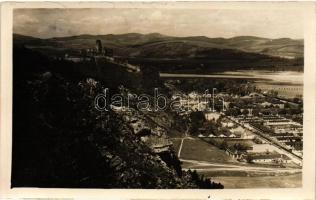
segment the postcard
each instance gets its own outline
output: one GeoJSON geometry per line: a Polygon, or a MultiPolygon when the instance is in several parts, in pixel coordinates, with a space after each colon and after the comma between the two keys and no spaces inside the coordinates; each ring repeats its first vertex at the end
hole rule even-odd
{"type": "Polygon", "coordinates": [[[100,2],[96,3],[80,2],[28,2],[22,3],[5,3],[1,5],[1,132],[0,146],[1,172],[0,194],[7,198],[20,197],[102,197],[139,199],[313,199],[315,194],[315,78],[316,14],[315,3],[299,2],[100,2]]]}

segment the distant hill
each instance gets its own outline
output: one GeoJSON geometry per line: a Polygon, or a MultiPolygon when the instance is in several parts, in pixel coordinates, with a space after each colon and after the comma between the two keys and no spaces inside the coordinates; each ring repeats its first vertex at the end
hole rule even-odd
{"type": "MultiPolygon", "coordinates": [[[[130,33],[117,35],[110,34],[106,35],[82,35],[66,37],[59,37],[46,39],[42,39],[14,34],[14,44],[19,45],[23,44],[29,48],[36,49],[48,54],[63,54],[68,51],[77,51],[81,49],[91,48],[95,47],[95,41],[99,38],[102,42],[103,46],[113,49],[116,56],[127,57],[133,59],[175,59],[184,61],[188,59],[192,62],[201,65],[208,65],[220,62],[220,67],[226,64],[237,66],[255,65],[256,61],[259,66],[268,66],[273,65],[277,66],[284,65],[289,66],[293,65],[298,66],[303,66],[304,48],[303,40],[296,40],[288,38],[272,39],[249,36],[242,36],[230,38],[209,38],[204,36],[178,37],[167,36],[157,33],[148,34],[130,33]]],[[[182,64],[176,63],[180,66],[182,64]]]]}
{"type": "Polygon", "coordinates": [[[265,55],[289,58],[296,58],[303,57],[304,53],[304,47],[303,40],[296,40],[288,38],[272,39],[249,36],[242,36],[225,39],[226,38],[210,38],[202,36],[186,37],[175,37],[167,36],[157,33],[148,34],[128,33],[129,34],[112,35],[114,34],[102,35],[83,35],[45,39],[40,39],[32,37],[14,34],[14,42],[37,46],[42,45],[51,45],[56,47],[71,48],[90,48],[94,46],[96,39],[100,39],[103,43],[105,45],[116,50],[120,54],[136,56],[147,56],[146,51],[150,49],[159,49],[158,54],[160,55],[151,55],[155,57],[162,57],[161,52],[165,52],[166,56],[176,54],[182,55],[184,53],[181,51],[194,53],[198,50],[206,50],[211,48],[226,49],[232,49],[241,50],[247,52],[264,54],[265,55]],[[170,52],[171,50],[176,52],[170,52]]]}

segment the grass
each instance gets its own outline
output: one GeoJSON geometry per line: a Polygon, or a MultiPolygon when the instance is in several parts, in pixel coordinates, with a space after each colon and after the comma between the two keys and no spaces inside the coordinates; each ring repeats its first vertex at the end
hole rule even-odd
{"type": "Polygon", "coordinates": [[[195,139],[185,139],[183,145],[181,153],[181,157],[182,159],[193,160],[203,161],[221,163],[230,163],[235,161],[223,151],[212,145],[201,140],[197,138],[195,139]]]}

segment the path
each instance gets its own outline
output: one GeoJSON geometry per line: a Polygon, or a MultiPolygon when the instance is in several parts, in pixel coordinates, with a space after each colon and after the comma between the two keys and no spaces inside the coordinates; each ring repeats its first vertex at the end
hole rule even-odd
{"type": "MultiPolygon", "coordinates": [[[[250,172],[248,171],[257,172],[261,172],[286,173],[300,173],[302,169],[290,168],[283,168],[267,167],[251,166],[247,165],[241,166],[243,165],[226,164],[222,163],[215,163],[203,161],[192,160],[180,159],[183,162],[194,164],[189,168],[198,171],[219,171],[217,170],[226,171],[243,171],[250,172]],[[205,167],[209,167],[210,168],[207,168],[205,167]],[[203,167],[204,167],[204,168],[200,168],[203,167]]],[[[183,168],[183,169],[188,170],[188,169],[183,168]]]]}
{"type": "Polygon", "coordinates": [[[185,132],[184,136],[181,140],[181,142],[178,153],[178,158],[180,159],[181,152],[184,140],[188,137],[188,133],[189,129],[188,126],[185,132]]]}

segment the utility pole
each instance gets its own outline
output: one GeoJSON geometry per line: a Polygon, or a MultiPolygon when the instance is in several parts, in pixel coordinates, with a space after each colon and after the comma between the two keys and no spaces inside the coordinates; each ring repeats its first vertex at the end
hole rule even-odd
{"type": "Polygon", "coordinates": [[[224,113],[225,109],[225,101],[223,97],[219,97],[222,101],[222,110],[224,113]]]}
{"type": "Polygon", "coordinates": [[[213,88],[213,95],[212,93],[213,99],[213,104],[212,107],[214,113],[215,111],[214,107],[215,101],[215,97],[214,93],[216,89],[217,88],[213,88]]]}

